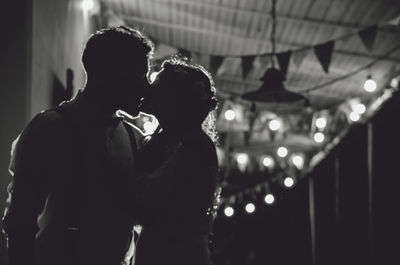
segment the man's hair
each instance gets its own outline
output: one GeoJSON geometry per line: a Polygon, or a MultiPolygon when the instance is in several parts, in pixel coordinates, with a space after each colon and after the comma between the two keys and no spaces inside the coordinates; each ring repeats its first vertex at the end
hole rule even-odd
{"type": "Polygon", "coordinates": [[[91,35],[86,44],[82,56],[82,64],[88,76],[97,74],[101,75],[121,70],[122,69],[130,69],[133,67],[139,69],[143,68],[142,64],[143,60],[149,58],[152,54],[154,49],[154,45],[150,39],[146,37],[139,31],[125,26],[119,26],[102,29],[91,35]]]}

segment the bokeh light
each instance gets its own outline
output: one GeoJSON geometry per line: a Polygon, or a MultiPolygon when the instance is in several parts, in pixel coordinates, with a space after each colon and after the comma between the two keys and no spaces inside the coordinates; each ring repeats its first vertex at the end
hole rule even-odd
{"type": "Polygon", "coordinates": [[[291,177],[286,177],[284,180],[284,185],[288,188],[293,187],[294,183],[294,179],[291,177]]]}
{"type": "Polygon", "coordinates": [[[355,122],[359,121],[360,117],[360,114],[358,112],[354,111],[352,111],[349,116],[351,120],[351,121],[355,122]]]}
{"type": "Polygon", "coordinates": [[[295,166],[300,170],[303,169],[304,165],[304,160],[303,156],[297,154],[292,156],[292,161],[295,166]]]}
{"type": "Polygon", "coordinates": [[[377,85],[375,81],[370,77],[365,81],[364,86],[364,88],[366,91],[371,93],[375,91],[377,87],[377,85]]]}
{"type": "Polygon", "coordinates": [[[264,198],[265,203],[268,204],[273,204],[275,200],[275,198],[273,194],[267,194],[264,198]]]}
{"type": "Polygon", "coordinates": [[[269,123],[269,126],[270,130],[275,131],[279,130],[281,127],[281,121],[280,121],[276,119],[272,119],[269,123]]]}
{"type": "Polygon", "coordinates": [[[288,153],[288,151],[286,147],[279,147],[277,151],[278,156],[284,158],[282,157],[286,157],[288,153]]]}
{"type": "Polygon", "coordinates": [[[236,115],[235,111],[231,109],[229,109],[225,111],[224,116],[226,120],[231,121],[235,119],[236,115]]]}
{"type": "Polygon", "coordinates": [[[93,0],[83,0],[82,3],[82,7],[85,11],[89,11],[93,9],[95,4],[93,0]]]}
{"type": "Polygon", "coordinates": [[[239,164],[246,164],[248,160],[248,155],[244,153],[241,153],[237,155],[236,159],[239,164]]]}
{"type": "Polygon", "coordinates": [[[265,167],[273,167],[274,165],[274,161],[272,157],[270,156],[265,156],[262,161],[262,162],[265,167]]]}
{"type": "Polygon", "coordinates": [[[354,106],[354,111],[355,111],[360,114],[361,114],[365,113],[366,109],[365,105],[361,103],[359,103],[354,106]]]}
{"type": "Polygon", "coordinates": [[[251,214],[252,213],[256,212],[255,211],[255,205],[252,203],[247,203],[245,207],[246,212],[251,214]]]}
{"type": "Polygon", "coordinates": [[[327,121],[325,117],[320,117],[316,119],[315,123],[317,128],[322,129],[324,129],[326,127],[327,123],[327,121]]]}
{"type": "Polygon", "coordinates": [[[230,206],[229,206],[225,208],[224,211],[225,216],[230,217],[232,217],[234,214],[234,209],[230,206]]]}
{"type": "Polygon", "coordinates": [[[322,143],[324,141],[325,137],[323,133],[319,132],[318,132],[314,134],[314,141],[318,143],[322,143]]]}

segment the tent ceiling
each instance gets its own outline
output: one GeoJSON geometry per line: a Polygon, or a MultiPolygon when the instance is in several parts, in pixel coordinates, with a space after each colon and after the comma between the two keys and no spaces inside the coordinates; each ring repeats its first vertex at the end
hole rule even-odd
{"type": "MultiPolygon", "coordinates": [[[[206,55],[238,56],[243,55],[263,54],[271,51],[270,33],[272,24],[270,15],[271,1],[260,0],[108,0],[104,4],[128,24],[141,29],[152,38],[169,45],[206,55]]],[[[400,2],[393,0],[376,1],[372,0],[282,0],[277,2],[277,27],[276,34],[277,52],[293,50],[318,44],[341,37],[371,25],[382,23],[400,14],[400,2]]],[[[319,63],[312,52],[307,55],[299,68],[290,63],[286,85],[289,90],[300,91],[322,84],[362,67],[382,56],[391,49],[400,44],[400,30],[390,27],[381,27],[372,53],[366,51],[356,33],[353,37],[336,42],[329,74],[324,73],[319,63]]],[[[223,63],[216,81],[220,90],[239,94],[256,89],[261,85],[259,80],[270,62],[267,58],[255,60],[253,69],[244,82],[241,78],[241,66],[239,58],[228,58],[223,63]]],[[[363,71],[345,80],[325,87],[309,94],[312,104],[319,108],[329,107],[333,103],[358,95],[363,92],[362,87],[368,72],[363,71]]],[[[400,48],[386,58],[381,60],[370,69],[380,89],[388,82],[388,69],[400,63],[400,48]]],[[[199,60],[207,66],[207,57],[199,60]]]]}
{"type": "MultiPolygon", "coordinates": [[[[291,60],[285,85],[288,90],[299,92],[327,83],[363,67],[376,60],[372,66],[349,77],[303,94],[310,99],[311,104],[315,110],[331,110],[351,98],[358,97],[363,102],[369,102],[380,94],[394,76],[400,73],[400,27],[383,25],[387,21],[400,15],[400,1],[394,0],[277,0],[276,52],[295,51],[309,46],[311,51],[307,53],[299,68],[291,60]],[[340,38],[347,35],[353,36],[335,41],[334,51],[328,74],[324,72],[311,48],[315,45],[340,38]],[[378,25],[379,29],[373,50],[369,53],[356,33],[360,30],[373,25],[378,25]],[[377,92],[372,94],[364,92],[363,85],[368,74],[372,74],[378,85],[377,92]]],[[[240,56],[265,54],[271,52],[271,36],[272,21],[270,13],[272,1],[266,0],[105,0],[103,12],[110,12],[130,26],[139,28],[156,41],[180,49],[191,51],[194,61],[208,67],[210,55],[224,56],[225,58],[215,78],[219,96],[225,100],[259,88],[261,84],[260,79],[271,63],[269,56],[256,57],[252,70],[244,81],[241,76],[242,70],[240,56]]],[[[238,144],[237,149],[246,149],[255,152],[262,150],[272,151],[280,144],[292,145],[296,149],[306,151],[319,147],[312,140],[306,130],[298,132],[291,128],[281,142],[255,136],[248,146],[238,144]]],[[[305,115],[304,106],[300,104],[257,104],[257,109],[282,115],[286,121],[297,115],[305,115]]],[[[237,99],[235,102],[249,108],[250,103],[237,99]]],[[[256,123],[256,127],[266,121],[261,118],[256,123]]],[[[252,133],[262,135],[261,129],[252,133]]]]}

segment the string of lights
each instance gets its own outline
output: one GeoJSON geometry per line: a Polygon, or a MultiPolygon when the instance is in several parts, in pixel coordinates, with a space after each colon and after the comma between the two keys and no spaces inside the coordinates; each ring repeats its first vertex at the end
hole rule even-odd
{"type": "MultiPolygon", "coordinates": [[[[276,197],[269,187],[272,183],[281,182],[282,185],[287,188],[293,188],[297,182],[296,179],[304,178],[308,176],[319,162],[335,147],[346,134],[351,127],[349,126],[327,144],[323,150],[316,154],[310,162],[308,166],[304,167],[304,159],[301,155],[295,154],[291,156],[292,163],[299,169],[300,174],[296,176],[287,175],[283,174],[274,176],[270,179],[263,182],[229,195],[220,199],[220,206],[223,210],[224,215],[229,218],[235,216],[235,207],[239,207],[238,204],[244,206],[244,210],[249,214],[255,213],[256,207],[255,203],[248,200],[237,202],[236,198],[241,198],[246,197],[243,195],[253,194],[253,198],[259,193],[265,189],[264,199],[265,205],[273,205],[276,201],[276,197]]],[[[353,110],[350,114],[350,119],[354,122],[365,122],[371,118],[376,113],[386,100],[388,100],[394,92],[398,91],[399,77],[393,79],[390,86],[376,101],[367,112],[365,105],[357,101],[353,100],[353,110]],[[351,118],[354,112],[358,114],[357,118],[351,118]],[[366,114],[362,120],[361,118],[361,114],[366,114]]],[[[323,131],[327,126],[328,121],[326,117],[322,116],[318,116],[313,122],[317,128],[319,130],[323,131]]],[[[271,156],[267,155],[261,158],[264,166],[269,168],[274,166],[275,162],[271,156]]],[[[240,153],[236,155],[236,160],[238,164],[246,164],[249,160],[248,154],[240,153]]],[[[278,147],[277,152],[279,157],[284,158],[288,156],[288,151],[286,147],[278,147]]]]}

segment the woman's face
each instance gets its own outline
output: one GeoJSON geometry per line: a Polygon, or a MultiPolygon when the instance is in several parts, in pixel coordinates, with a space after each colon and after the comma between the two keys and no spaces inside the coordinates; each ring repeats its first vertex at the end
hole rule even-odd
{"type": "Polygon", "coordinates": [[[153,113],[156,117],[162,126],[168,126],[171,124],[173,124],[179,115],[179,106],[181,105],[179,101],[179,95],[174,91],[172,86],[166,82],[163,78],[163,71],[160,71],[155,80],[151,83],[148,99],[148,103],[153,113]]]}

